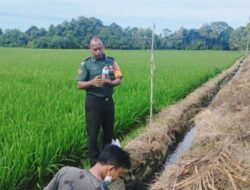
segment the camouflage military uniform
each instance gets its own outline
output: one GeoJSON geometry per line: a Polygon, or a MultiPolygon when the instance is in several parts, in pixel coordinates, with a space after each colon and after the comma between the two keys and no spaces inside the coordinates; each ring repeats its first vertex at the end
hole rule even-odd
{"type": "MultiPolygon", "coordinates": [[[[85,111],[86,125],[88,136],[88,147],[91,166],[95,164],[99,154],[97,142],[98,136],[101,126],[103,131],[102,146],[103,147],[107,144],[111,143],[112,138],[113,134],[114,120],[114,104],[112,96],[113,92],[113,86],[104,86],[100,87],[92,86],[87,89],[86,88],[85,111]]],[[[102,59],[97,59],[94,57],[90,57],[84,60],[81,64],[77,79],[79,81],[89,81],[93,79],[97,76],[102,76],[102,72],[104,68],[108,70],[108,78],[114,80],[123,77],[116,62],[113,57],[107,57],[104,55],[102,59]]]]}

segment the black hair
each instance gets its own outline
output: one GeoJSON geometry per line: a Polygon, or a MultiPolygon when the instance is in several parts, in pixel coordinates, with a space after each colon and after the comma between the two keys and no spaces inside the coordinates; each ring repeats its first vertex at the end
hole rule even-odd
{"type": "Polygon", "coordinates": [[[123,150],[119,147],[115,145],[109,144],[108,146],[107,144],[101,153],[98,159],[98,162],[102,164],[109,164],[114,166],[117,168],[122,167],[128,169],[132,168],[131,167],[131,163],[129,155],[129,153],[123,150]]]}
{"type": "Polygon", "coordinates": [[[89,40],[89,45],[91,45],[91,41],[93,41],[100,40],[103,44],[103,40],[98,36],[92,36],[89,40]]]}

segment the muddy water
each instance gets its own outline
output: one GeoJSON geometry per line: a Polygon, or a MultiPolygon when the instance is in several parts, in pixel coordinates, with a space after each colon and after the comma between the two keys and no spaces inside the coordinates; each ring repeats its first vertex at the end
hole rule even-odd
{"type": "Polygon", "coordinates": [[[172,153],[172,154],[169,155],[166,160],[165,165],[168,166],[172,164],[177,164],[176,162],[178,161],[180,156],[189,149],[190,145],[191,145],[192,141],[194,138],[195,131],[195,127],[192,127],[186,134],[183,139],[183,141],[178,144],[176,148],[172,153]]]}

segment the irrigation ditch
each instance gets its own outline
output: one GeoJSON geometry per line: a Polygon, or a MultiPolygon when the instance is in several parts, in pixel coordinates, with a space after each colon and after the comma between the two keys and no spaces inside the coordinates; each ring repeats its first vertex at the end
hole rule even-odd
{"type": "Polygon", "coordinates": [[[125,175],[124,180],[119,180],[111,185],[110,189],[114,190],[118,189],[121,190],[125,189],[129,190],[140,189],[148,189],[150,184],[159,174],[165,167],[165,165],[177,160],[180,153],[188,149],[194,133],[193,123],[192,119],[202,110],[208,106],[216,97],[216,95],[222,87],[226,84],[235,76],[239,74],[244,58],[243,58],[236,61],[231,67],[207,82],[203,85],[188,95],[182,100],[176,104],[168,107],[159,112],[152,122],[151,127],[147,127],[144,132],[128,143],[125,148],[130,154],[132,161],[132,168],[125,175]]]}
{"type": "Polygon", "coordinates": [[[154,183],[150,186],[150,190],[167,190],[213,189],[220,189],[235,190],[240,189],[244,190],[250,188],[250,132],[250,56],[249,56],[239,70],[229,82],[221,89],[208,107],[195,116],[194,121],[195,136],[189,149],[181,154],[177,161],[166,166],[164,170],[154,183]]]}

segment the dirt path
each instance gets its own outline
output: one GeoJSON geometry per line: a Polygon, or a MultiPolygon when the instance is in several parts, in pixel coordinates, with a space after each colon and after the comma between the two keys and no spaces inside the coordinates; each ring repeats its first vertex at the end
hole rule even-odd
{"type": "Polygon", "coordinates": [[[250,189],[250,55],[244,62],[244,64],[239,75],[229,82],[226,86],[221,89],[213,103],[206,109],[201,112],[194,118],[194,122],[196,129],[194,140],[189,151],[183,154],[181,158],[174,164],[167,166],[162,174],[155,183],[151,186],[151,190],[186,189],[225,189],[229,190],[246,189],[250,189]]]}

